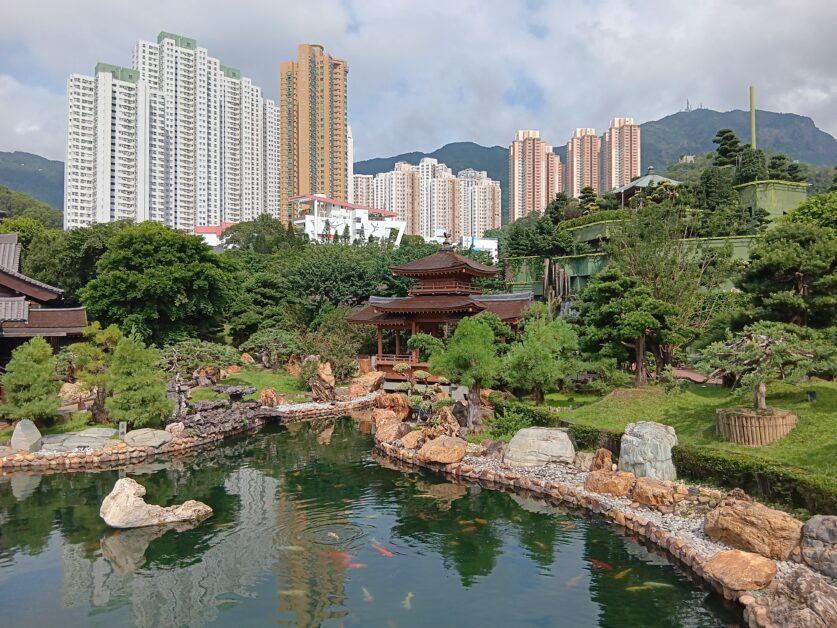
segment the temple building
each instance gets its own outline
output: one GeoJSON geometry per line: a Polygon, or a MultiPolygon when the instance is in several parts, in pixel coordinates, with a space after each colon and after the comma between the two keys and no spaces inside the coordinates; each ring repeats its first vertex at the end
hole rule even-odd
{"type": "Polygon", "coordinates": [[[7,363],[13,349],[33,336],[45,337],[55,348],[67,338],[80,338],[87,323],[85,308],[47,308],[46,304],[61,297],[62,290],[35,280],[19,272],[21,246],[15,233],[0,235],[0,363],[7,363]]]}
{"type": "Polygon", "coordinates": [[[379,370],[388,371],[397,363],[408,363],[417,368],[423,367],[418,358],[418,351],[406,353],[406,338],[402,337],[402,332],[409,332],[407,338],[418,333],[426,333],[438,337],[447,337],[449,327],[465,317],[489,311],[498,315],[503,322],[515,329],[533,298],[533,292],[483,295],[481,289],[472,283],[474,279],[491,277],[499,273],[498,268],[482,264],[457,253],[446,243],[439,252],[401,265],[390,267],[393,275],[417,279],[418,283],[411,287],[407,297],[370,297],[369,305],[350,316],[347,321],[354,324],[374,325],[377,329],[377,355],[373,357],[373,366],[379,370]],[[384,351],[385,344],[394,348],[394,353],[384,351]]]}

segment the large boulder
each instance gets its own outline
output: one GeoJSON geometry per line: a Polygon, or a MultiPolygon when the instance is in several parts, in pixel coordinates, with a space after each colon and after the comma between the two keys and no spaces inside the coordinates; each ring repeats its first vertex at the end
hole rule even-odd
{"type": "Polygon", "coordinates": [[[676,480],[676,471],[672,459],[672,448],[678,443],[674,428],[656,422],[643,421],[635,423],[629,423],[626,428],[621,440],[618,470],[631,472],[638,477],[650,477],[662,480],[676,480]]]}
{"type": "Polygon", "coordinates": [[[383,385],[385,376],[383,372],[377,371],[370,371],[353,379],[349,387],[350,395],[352,397],[364,396],[380,389],[383,385]]]}
{"type": "Polygon", "coordinates": [[[129,431],[125,436],[124,440],[126,444],[132,447],[151,447],[158,448],[172,440],[173,436],[171,432],[164,430],[157,430],[149,428],[142,428],[129,431]]]}
{"type": "Polygon", "coordinates": [[[78,403],[84,400],[89,395],[88,391],[76,383],[65,382],[62,385],[59,392],[59,396],[64,403],[78,403]]]}
{"type": "Polygon", "coordinates": [[[419,459],[426,462],[446,464],[460,462],[465,455],[467,447],[467,442],[457,437],[445,436],[440,436],[436,438],[428,441],[418,450],[417,455],[419,459]]]}
{"type": "Polygon", "coordinates": [[[801,546],[803,560],[811,567],[832,578],[837,579],[837,516],[814,515],[803,526],[801,546]]]}
{"type": "Polygon", "coordinates": [[[332,371],[332,367],[330,362],[327,361],[320,363],[317,373],[319,378],[328,385],[333,388],[336,384],[336,380],[334,376],[332,371]]]}
{"type": "Polygon", "coordinates": [[[825,578],[808,570],[797,568],[788,575],[780,579],[771,587],[760,592],[759,596],[763,601],[766,612],[760,625],[799,628],[831,628],[837,625],[837,588],[827,582],[825,578]]]}
{"type": "Polygon", "coordinates": [[[410,408],[407,395],[403,393],[393,393],[389,394],[383,394],[377,397],[375,407],[392,410],[398,416],[400,420],[404,421],[410,418],[411,414],[411,408],[410,408]]]}
{"type": "Polygon", "coordinates": [[[404,448],[409,449],[419,449],[426,439],[426,437],[423,430],[412,430],[400,438],[401,442],[404,448]]]}
{"type": "Polygon", "coordinates": [[[285,403],[284,397],[278,394],[275,388],[269,387],[262,389],[259,396],[259,404],[263,407],[274,407],[285,403]]]}
{"type": "Polygon", "coordinates": [[[650,477],[641,477],[636,480],[632,495],[632,499],[639,504],[661,510],[668,511],[677,503],[683,500],[688,494],[688,488],[669,481],[658,480],[650,477]]]}
{"type": "Polygon", "coordinates": [[[33,422],[28,419],[21,419],[16,425],[12,435],[10,444],[12,449],[16,452],[22,450],[29,452],[34,452],[40,450],[42,446],[42,437],[40,432],[33,422]]]}
{"type": "Polygon", "coordinates": [[[504,457],[505,464],[518,467],[528,467],[541,466],[552,463],[558,463],[573,464],[575,457],[575,450],[567,428],[558,428],[531,427],[520,430],[514,435],[509,444],[504,457]]]}
{"type": "Polygon", "coordinates": [[[247,365],[251,365],[255,364],[255,360],[250,354],[245,352],[241,354],[240,359],[242,363],[247,365]]]}
{"type": "Polygon", "coordinates": [[[134,528],[166,524],[183,521],[194,521],[204,519],[212,514],[212,509],[204,503],[194,500],[189,500],[179,505],[168,507],[147,504],[142,497],[147,493],[144,487],[131,478],[123,478],[118,480],[110,494],[105,497],[100,509],[100,515],[107,525],[114,528],[134,528]]]}
{"type": "Polygon", "coordinates": [[[594,453],[590,452],[577,452],[573,464],[575,468],[581,471],[588,472],[592,470],[594,459],[594,453]]]}
{"type": "Polygon", "coordinates": [[[372,411],[372,419],[375,424],[375,438],[376,442],[381,443],[385,442],[390,443],[401,438],[410,432],[410,428],[409,424],[403,422],[390,410],[377,408],[372,411]]]}
{"type": "Polygon", "coordinates": [[[719,583],[728,589],[736,591],[749,591],[763,589],[771,583],[777,572],[777,567],[774,561],[757,554],[736,550],[725,550],[717,553],[704,564],[704,573],[706,577],[719,583]]]}
{"type": "Polygon", "coordinates": [[[774,559],[787,560],[800,542],[802,531],[802,523],[785,512],[772,509],[741,496],[742,491],[727,496],[712,510],[706,516],[704,522],[704,531],[712,539],[774,559]]]}
{"type": "Polygon", "coordinates": [[[593,457],[591,470],[612,470],[612,466],[613,462],[612,453],[609,449],[603,448],[598,448],[593,457]]]}
{"type": "Polygon", "coordinates": [[[592,492],[609,494],[620,497],[625,496],[629,494],[636,478],[633,473],[620,471],[599,470],[593,471],[587,476],[584,486],[585,490],[592,492]]]}

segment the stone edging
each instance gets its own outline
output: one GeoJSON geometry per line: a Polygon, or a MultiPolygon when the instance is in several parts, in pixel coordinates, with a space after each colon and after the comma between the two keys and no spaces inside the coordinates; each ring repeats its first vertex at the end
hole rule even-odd
{"type": "Polygon", "coordinates": [[[53,452],[14,453],[0,458],[0,477],[17,472],[66,472],[81,471],[98,468],[111,468],[148,461],[158,456],[181,456],[216,445],[225,438],[249,431],[256,431],[272,419],[284,423],[337,417],[355,411],[371,407],[379,393],[377,391],[351,400],[326,403],[305,403],[284,405],[276,408],[257,408],[246,421],[229,430],[201,436],[180,435],[160,447],[131,447],[122,441],[114,448],[102,448],[79,452],[53,452]]]}
{"type": "Polygon", "coordinates": [[[718,592],[726,599],[741,604],[745,621],[752,627],[767,627],[772,625],[767,616],[767,604],[749,592],[730,590],[704,573],[704,566],[710,558],[703,555],[685,540],[670,533],[659,525],[640,514],[623,509],[608,502],[608,496],[594,493],[559,482],[523,475],[512,470],[493,470],[488,468],[477,471],[473,466],[460,462],[448,464],[432,463],[421,460],[415,451],[401,448],[388,442],[377,442],[376,446],[384,455],[407,464],[452,476],[457,479],[489,484],[488,488],[507,488],[513,490],[524,490],[547,497],[607,518],[617,526],[630,530],[665,551],[668,555],[718,592]]]}

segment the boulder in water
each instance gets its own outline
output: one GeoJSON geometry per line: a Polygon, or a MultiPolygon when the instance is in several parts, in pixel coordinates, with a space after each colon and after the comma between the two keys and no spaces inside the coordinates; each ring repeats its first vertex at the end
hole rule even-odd
{"type": "Polygon", "coordinates": [[[100,516],[110,527],[122,529],[161,525],[185,521],[199,521],[211,515],[213,511],[207,504],[194,500],[189,500],[179,505],[168,507],[147,504],[142,497],[147,493],[144,487],[131,478],[123,478],[118,480],[110,494],[105,497],[100,509],[100,516]]]}

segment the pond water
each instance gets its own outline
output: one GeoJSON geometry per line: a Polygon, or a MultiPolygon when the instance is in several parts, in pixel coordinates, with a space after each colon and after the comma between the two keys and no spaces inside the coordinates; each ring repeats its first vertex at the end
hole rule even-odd
{"type": "Polygon", "coordinates": [[[99,505],[119,476],[119,471],[0,478],[0,626],[261,626],[265,625],[338,626],[738,626],[739,615],[663,558],[634,539],[615,533],[608,524],[555,508],[535,499],[448,481],[431,474],[398,471],[372,454],[372,439],[347,417],[328,424],[299,424],[243,436],[190,458],[133,467],[128,473],[147,487],[149,503],[169,504],[196,498],[213,506],[214,516],[192,528],[110,531],[98,517],[99,505]]]}

